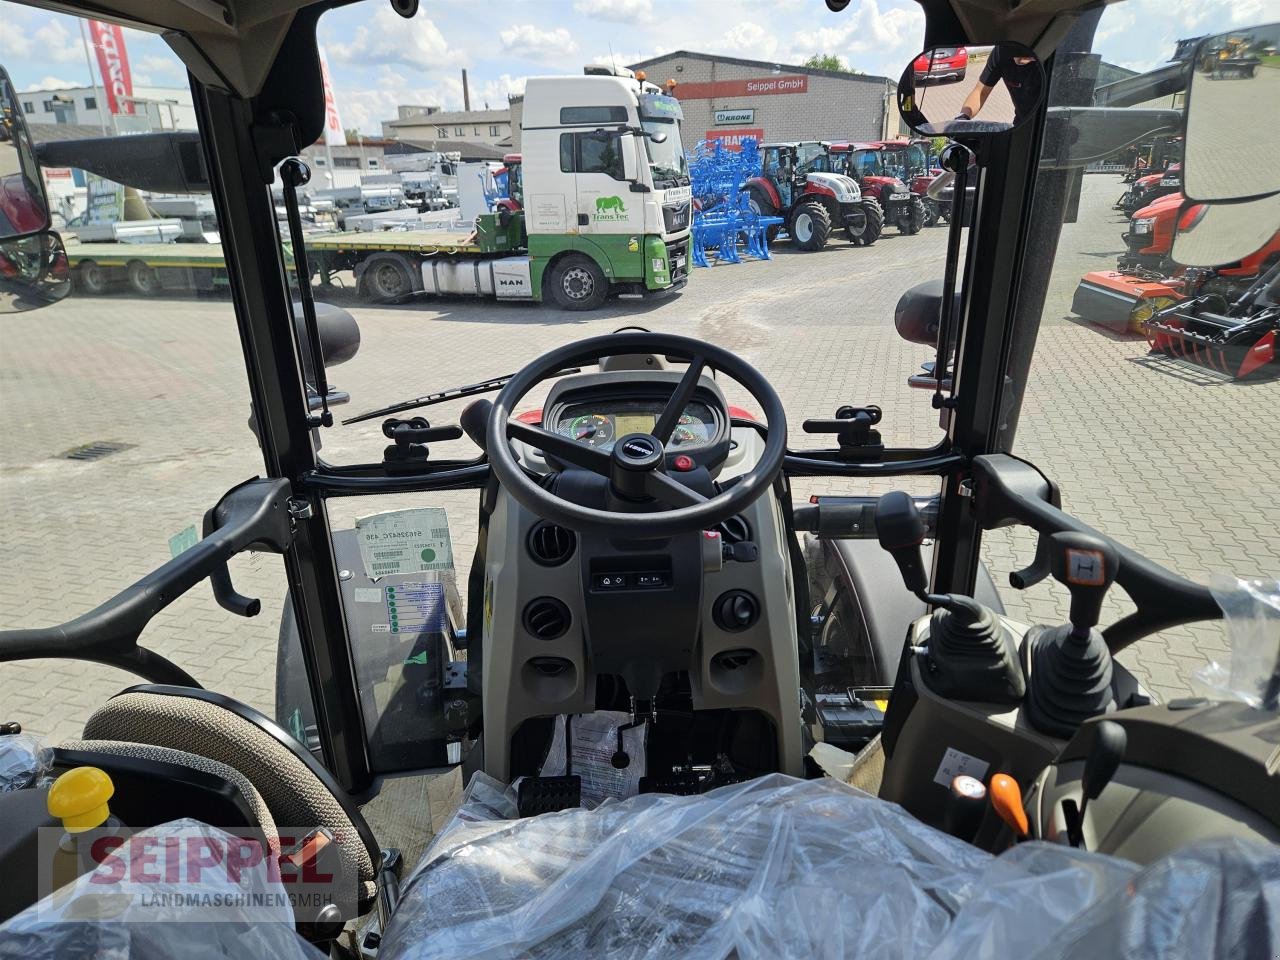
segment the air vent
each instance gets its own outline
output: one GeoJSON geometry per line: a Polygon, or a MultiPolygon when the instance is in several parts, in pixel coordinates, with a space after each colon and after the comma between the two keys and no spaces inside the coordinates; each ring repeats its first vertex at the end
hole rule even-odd
{"type": "Polygon", "coordinates": [[[576,543],[576,538],[573,532],[555,524],[540,521],[531,530],[528,536],[528,548],[533,559],[541,565],[550,567],[562,564],[572,556],[576,543]]]}
{"type": "Polygon", "coordinates": [[[523,624],[526,631],[533,636],[542,640],[553,640],[561,636],[568,630],[571,620],[570,612],[563,602],[551,597],[541,597],[533,600],[526,606],[523,616],[523,624]]]}
{"type": "Polygon", "coordinates": [[[72,449],[59,454],[59,458],[64,459],[83,461],[93,461],[132,448],[133,444],[110,441],[95,441],[72,449]]]}
{"type": "Polygon", "coordinates": [[[563,658],[551,657],[536,657],[528,661],[530,667],[541,677],[559,677],[572,668],[572,662],[563,658]]]}
{"type": "Polygon", "coordinates": [[[754,650],[744,649],[736,649],[719,653],[713,658],[713,662],[722,669],[729,671],[735,671],[740,670],[750,665],[757,655],[754,650]]]}

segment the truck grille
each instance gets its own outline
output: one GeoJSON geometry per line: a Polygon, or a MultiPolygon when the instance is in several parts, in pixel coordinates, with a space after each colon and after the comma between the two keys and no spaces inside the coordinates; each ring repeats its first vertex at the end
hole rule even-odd
{"type": "Polygon", "coordinates": [[[681,240],[669,242],[665,244],[670,273],[673,283],[687,277],[690,268],[689,259],[689,242],[686,238],[681,240]]]}
{"type": "Polygon", "coordinates": [[[680,203],[664,205],[662,209],[664,221],[664,232],[671,233],[682,231],[688,228],[690,223],[691,202],[685,201],[680,203]]]}

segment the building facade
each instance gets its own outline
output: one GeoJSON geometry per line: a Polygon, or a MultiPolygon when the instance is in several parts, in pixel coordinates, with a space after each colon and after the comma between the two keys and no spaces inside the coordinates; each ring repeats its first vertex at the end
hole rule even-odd
{"type": "Polygon", "coordinates": [[[445,111],[436,106],[402,105],[397,108],[398,118],[382,122],[384,137],[391,139],[434,142],[459,141],[502,148],[511,145],[511,109],[456,111],[445,111]]]}
{"type": "Polygon", "coordinates": [[[101,87],[88,86],[59,89],[36,89],[19,92],[18,97],[27,124],[76,124],[103,129],[104,123],[109,133],[168,130],[197,130],[197,122],[190,89],[185,87],[165,87],[134,85],[132,101],[134,114],[113,118],[107,115],[103,102],[104,92],[101,87]]]}
{"type": "Polygon", "coordinates": [[[901,130],[895,101],[896,83],[885,77],[726,57],[687,51],[678,51],[630,65],[631,70],[644,71],[648,80],[662,86],[671,78],[684,113],[683,138],[687,150],[700,140],[720,138],[732,148],[747,136],[762,142],[809,140],[875,140],[896,136],[901,130]]]}

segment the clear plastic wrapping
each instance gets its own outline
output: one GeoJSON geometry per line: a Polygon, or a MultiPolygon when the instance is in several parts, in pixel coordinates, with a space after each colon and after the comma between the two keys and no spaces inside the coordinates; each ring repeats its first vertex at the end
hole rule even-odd
{"type": "Polygon", "coordinates": [[[231,865],[229,858],[218,861],[215,853],[239,842],[221,830],[186,818],[139,832],[123,850],[136,852],[84,874],[73,883],[60,888],[0,926],[0,960],[76,960],[102,957],[147,960],[271,957],[280,960],[322,960],[324,955],[297,936],[286,890],[264,863],[231,865]],[[175,880],[157,865],[160,849],[183,858],[182,880],[175,880]],[[216,861],[195,875],[186,865],[190,849],[216,861]]]}
{"type": "Polygon", "coordinates": [[[1045,843],[1023,843],[996,858],[924,825],[899,808],[830,779],[803,781],[776,775],[694,797],[646,796],[517,821],[513,796],[480,774],[470,784],[463,806],[405,885],[404,897],[381,941],[380,960],[444,958],[691,958],[757,960],[788,958],[971,958],[976,956],[1152,958],[1275,957],[1280,943],[1280,859],[1272,849],[1231,842],[1199,844],[1142,870],[1127,861],[1045,843]],[[1189,953],[1179,930],[1190,924],[1200,933],[1189,953]]]}
{"type": "Polygon", "coordinates": [[[1240,580],[1225,576],[1214,576],[1210,585],[1214,598],[1222,609],[1227,628],[1230,653],[1222,659],[1213,661],[1195,673],[1195,681],[1217,699],[1235,699],[1255,707],[1276,711],[1280,706],[1280,580],[1240,580]]]}
{"type": "Polygon", "coordinates": [[[52,767],[52,753],[37,736],[26,734],[0,735],[0,793],[24,789],[37,784],[52,767]]]}

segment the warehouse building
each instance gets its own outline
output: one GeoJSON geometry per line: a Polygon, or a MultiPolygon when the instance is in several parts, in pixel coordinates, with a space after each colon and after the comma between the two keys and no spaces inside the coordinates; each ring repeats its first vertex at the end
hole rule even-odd
{"type": "Polygon", "coordinates": [[[900,128],[895,99],[896,83],[885,77],[734,58],[687,51],[678,51],[630,65],[632,70],[645,72],[649,80],[662,86],[669,78],[676,81],[675,94],[681,101],[684,114],[683,137],[687,149],[700,140],[719,138],[732,147],[745,137],[754,137],[763,142],[799,140],[876,140],[897,135],[900,128]]]}

